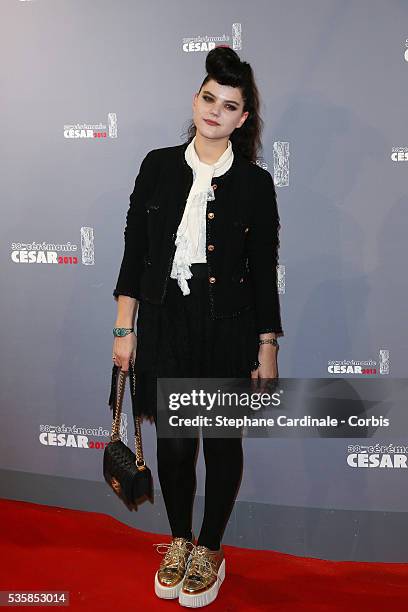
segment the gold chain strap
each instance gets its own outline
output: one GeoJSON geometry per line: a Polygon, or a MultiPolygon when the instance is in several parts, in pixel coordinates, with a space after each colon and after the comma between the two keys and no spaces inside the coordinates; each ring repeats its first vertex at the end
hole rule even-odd
{"type": "MultiPolygon", "coordinates": [[[[127,372],[120,369],[118,376],[118,391],[116,397],[115,414],[115,418],[112,423],[111,441],[114,442],[120,440],[120,422],[127,372]]],[[[135,461],[137,469],[141,471],[145,469],[146,465],[144,460],[142,442],[140,421],[140,417],[136,415],[135,422],[135,461]]],[[[134,377],[133,377],[133,396],[135,392],[134,377]]]]}

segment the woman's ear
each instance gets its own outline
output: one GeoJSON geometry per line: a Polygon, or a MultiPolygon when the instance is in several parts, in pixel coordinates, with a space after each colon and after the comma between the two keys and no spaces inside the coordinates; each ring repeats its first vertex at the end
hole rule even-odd
{"type": "Polygon", "coordinates": [[[240,121],[237,126],[237,128],[240,128],[242,126],[249,115],[249,112],[247,111],[242,114],[240,121]]]}

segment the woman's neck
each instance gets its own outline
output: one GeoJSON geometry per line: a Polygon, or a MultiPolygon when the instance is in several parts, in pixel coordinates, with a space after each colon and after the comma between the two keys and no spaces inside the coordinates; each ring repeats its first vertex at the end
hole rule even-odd
{"type": "Polygon", "coordinates": [[[200,132],[196,132],[195,142],[194,144],[196,152],[201,162],[208,164],[214,164],[226,150],[228,146],[228,137],[220,139],[209,139],[201,136],[200,132]]]}

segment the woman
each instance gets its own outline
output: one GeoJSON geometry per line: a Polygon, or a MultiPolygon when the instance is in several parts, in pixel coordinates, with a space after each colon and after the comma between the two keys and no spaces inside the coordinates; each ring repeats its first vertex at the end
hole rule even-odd
{"type": "MultiPolygon", "coordinates": [[[[185,144],[150,151],[143,160],[130,201],[126,222],[124,255],[114,295],[118,303],[113,350],[113,362],[127,372],[130,360],[134,362],[136,374],[135,406],[138,414],[154,422],[157,430],[156,377],[223,377],[274,378],[278,377],[276,336],[282,334],[276,276],[279,219],[272,175],[254,162],[260,145],[261,119],[259,115],[259,97],[251,67],[230,48],[218,47],[208,53],[206,60],[207,75],[193,101],[193,119],[185,144]],[[134,330],[136,311],[138,315],[136,337],[134,330]]],[[[192,512],[196,480],[195,465],[198,438],[163,438],[157,437],[158,474],[172,534],[171,544],[160,545],[168,549],[155,576],[155,593],[162,598],[178,598],[181,606],[201,607],[214,601],[225,575],[225,562],[221,539],[231,513],[242,475],[243,455],[241,438],[202,438],[206,468],[205,507],[202,528],[196,541],[192,533],[192,512]]]]}

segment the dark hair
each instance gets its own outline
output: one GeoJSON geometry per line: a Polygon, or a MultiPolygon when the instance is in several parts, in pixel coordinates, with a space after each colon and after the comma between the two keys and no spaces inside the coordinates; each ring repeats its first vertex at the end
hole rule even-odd
{"type": "MultiPolygon", "coordinates": [[[[217,46],[207,54],[205,63],[207,74],[200,87],[200,91],[209,80],[213,79],[220,84],[240,88],[244,103],[243,112],[250,112],[241,128],[235,129],[230,136],[233,147],[238,149],[244,157],[251,161],[255,162],[261,149],[261,132],[263,128],[263,121],[259,114],[260,102],[258,89],[255,82],[253,71],[249,63],[241,61],[237,53],[229,47],[223,46],[217,46]]],[[[187,130],[187,143],[193,139],[196,133],[196,127],[192,119],[187,130]]]]}

